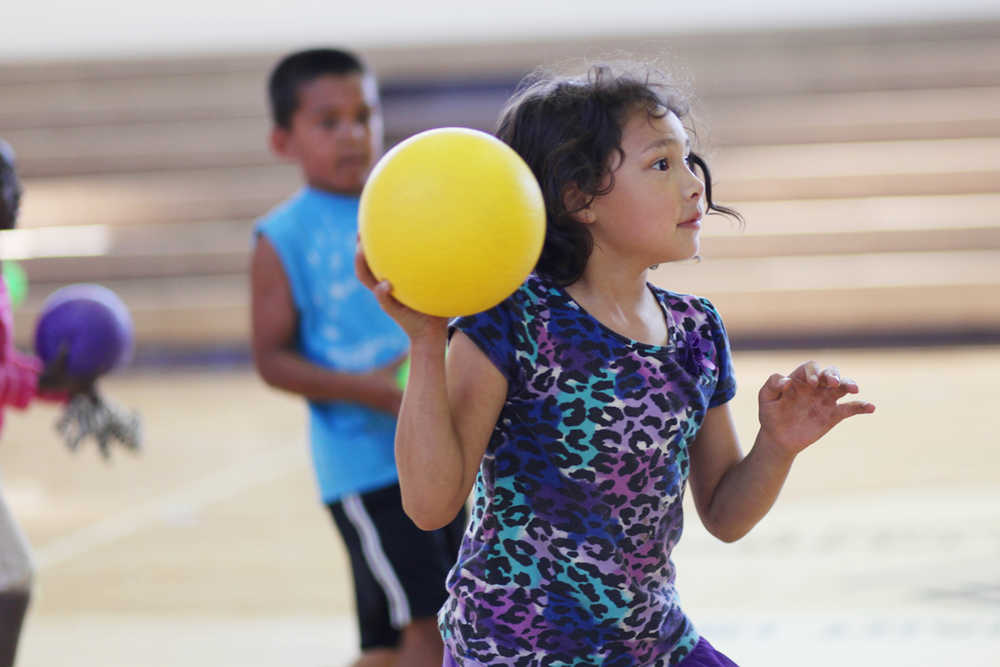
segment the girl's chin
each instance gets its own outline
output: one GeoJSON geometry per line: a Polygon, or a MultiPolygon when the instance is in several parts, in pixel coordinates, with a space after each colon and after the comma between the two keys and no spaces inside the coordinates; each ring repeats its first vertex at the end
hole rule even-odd
{"type": "Polygon", "coordinates": [[[689,248],[679,249],[679,251],[666,256],[654,263],[656,266],[673,262],[681,262],[700,258],[700,244],[695,244],[689,248]]]}

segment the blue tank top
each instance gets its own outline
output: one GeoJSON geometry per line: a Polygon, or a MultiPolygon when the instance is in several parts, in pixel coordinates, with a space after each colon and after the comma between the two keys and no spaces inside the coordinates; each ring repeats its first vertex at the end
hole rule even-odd
{"type": "MultiPolygon", "coordinates": [[[[277,251],[285,271],[299,317],[297,349],[308,361],[340,372],[365,373],[392,363],[406,354],[409,342],[403,330],[381,309],[371,292],[358,281],[353,267],[357,230],[358,197],[332,194],[307,187],[257,221],[256,234],[265,236],[277,251]]],[[[385,486],[398,480],[394,456],[396,418],[358,403],[309,401],[311,452],[320,492],[325,502],[333,502],[345,494],[363,492],[385,486]]]]}

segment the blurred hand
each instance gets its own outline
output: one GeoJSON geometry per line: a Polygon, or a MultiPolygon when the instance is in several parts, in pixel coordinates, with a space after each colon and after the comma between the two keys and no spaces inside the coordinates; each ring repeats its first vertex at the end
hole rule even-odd
{"type": "Polygon", "coordinates": [[[386,280],[378,281],[371,271],[364,254],[363,249],[359,243],[357,247],[355,258],[355,272],[362,284],[373,292],[383,310],[399,324],[413,342],[436,337],[445,338],[447,334],[448,318],[432,316],[410,309],[395,299],[392,295],[392,285],[386,280]]]}
{"type": "Polygon", "coordinates": [[[830,367],[821,370],[815,362],[809,361],[799,366],[788,376],[773,374],[759,391],[759,417],[762,431],[784,456],[793,457],[820,438],[844,419],[855,415],[872,413],[875,409],[874,404],[864,401],[837,402],[845,395],[858,393],[859,387],[853,380],[841,378],[836,368],[830,367]]]}
{"type": "Polygon", "coordinates": [[[38,378],[38,387],[39,393],[49,395],[65,394],[70,397],[80,394],[90,395],[94,393],[94,379],[84,379],[71,375],[67,372],[68,358],[68,346],[62,344],[56,357],[46,364],[38,378]]]}

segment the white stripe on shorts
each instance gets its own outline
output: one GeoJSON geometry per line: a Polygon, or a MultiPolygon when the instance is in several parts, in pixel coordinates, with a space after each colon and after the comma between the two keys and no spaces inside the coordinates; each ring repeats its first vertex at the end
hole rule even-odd
{"type": "Polygon", "coordinates": [[[375,526],[358,494],[344,495],[341,500],[346,515],[360,535],[362,550],[368,565],[377,580],[381,585],[388,601],[390,620],[394,628],[401,629],[411,622],[411,610],[404,590],[383,548],[375,526]]]}

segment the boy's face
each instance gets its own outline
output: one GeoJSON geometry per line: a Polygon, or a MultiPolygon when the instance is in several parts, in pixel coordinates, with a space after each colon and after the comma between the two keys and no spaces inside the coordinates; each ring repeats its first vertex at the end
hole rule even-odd
{"type": "Polygon", "coordinates": [[[278,154],[299,164],[309,185],[322,190],[344,194],[360,194],[370,169],[382,151],[383,128],[374,78],[370,75],[347,74],[343,75],[324,75],[300,87],[298,95],[298,107],[292,116],[290,128],[275,128],[272,133],[272,147],[278,154]]]}

